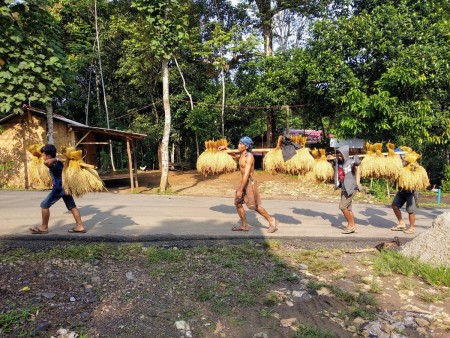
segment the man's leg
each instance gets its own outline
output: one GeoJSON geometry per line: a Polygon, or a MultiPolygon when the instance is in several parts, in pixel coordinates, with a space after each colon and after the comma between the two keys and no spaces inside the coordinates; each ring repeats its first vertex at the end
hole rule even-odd
{"type": "Polygon", "coordinates": [[[339,208],[342,212],[347,222],[347,224],[343,232],[345,234],[347,234],[355,232],[356,228],[354,217],[351,206],[352,205],[352,201],[354,194],[350,195],[350,196],[343,190],[342,189],[341,196],[341,200],[339,206],[339,208]]]}
{"type": "Polygon", "coordinates": [[[243,207],[243,204],[235,201],[235,206],[239,217],[241,222],[241,226],[239,227],[233,227],[233,229],[231,230],[237,231],[241,230],[246,231],[248,231],[249,227],[249,226],[246,220],[246,216],[245,211],[243,207]]]}
{"type": "Polygon", "coordinates": [[[396,217],[398,221],[398,226],[401,227],[405,228],[406,227],[404,221],[403,222],[401,211],[399,207],[395,205],[392,205],[392,208],[396,217]]]}
{"type": "Polygon", "coordinates": [[[76,225],[74,229],[76,231],[84,231],[85,229],[83,224],[82,223],[81,216],[79,210],[76,208],[78,207],[74,207],[70,210],[73,216],[76,223],[76,225]]]}
{"type": "Polygon", "coordinates": [[[48,231],[48,227],[50,215],[50,209],[48,208],[43,208],[41,209],[42,217],[42,223],[39,229],[43,231],[48,231]]]}
{"type": "Polygon", "coordinates": [[[409,230],[413,232],[415,228],[415,213],[409,213],[409,220],[410,226],[409,230]]]}
{"type": "Polygon", "coordinates": [[[269,223],[269,227],[268,231],[271,232],[271,233],[276,231],[278,226],[277,221],[274,217],[271,217],[266,210],[266,209],[261,206],[256,206],[258,207],[254,210],[257,212],[265,218],[269,223]]]}
{"type": "Polygon", "coordinates": [[[346,218],[347,224],[347,228],[352,229],[356,227],[354,218],[354,214],[353,214],[352,210],[344,209],[342,209],[342,212],[345,218],[346,218]]]}

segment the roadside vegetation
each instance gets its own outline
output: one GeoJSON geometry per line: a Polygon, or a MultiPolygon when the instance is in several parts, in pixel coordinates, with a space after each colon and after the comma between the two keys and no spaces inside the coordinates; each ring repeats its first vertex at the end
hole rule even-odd
{"type": "MultiPolygon", "coordinates": [[[[397,291],[414,290],[419,303],[449,303],[450,269],[432,267],[390,251],[377,252],[368,250],[356,257],[350,251],[342,249],[321,249],[308,250],[277,240],[269,240],[261,243],[249,241],[234,245],[214,245],[185,247],[132,244],[108,244],[104,243],[56,245],[44,250],[0,247],[1,282],[3,286],[0,295],[0,336],[11,337],[48,336],[57,329],[66,325],[86,338],[100,332],[107,336],[139,335],[140,330],[148,329],[148,322],[141,326],[131,319],[140,317],[143,323],[149,312],[165,309],[161,314],[165,330],[170,330],[176,320],[188,320],[197,334],[209,336],[218,330],[234,330],[235,335],[244,334],[246,327],[259,327],[282,332],[287,337],[336,337],[338,330],[348,330],[356,318],[365,323],[378,320],[380,311],[391,310],[380,308],[383,303],[381,290],[395,277],[402,281],[396,285],[397,291]],[[310,299],[315,299],[315,306],[323,306],[323,311],[308,310],[309,315],[297,314],[304,321],[283,322],[292,311],[286,304],[297,304],[292,309],[306,305],[310,299]],[[112,311],[105,318],[98,310],[107,306],[132,308],[122,321],[112,311]],[[49,303],[58,304],[71,295],[75,299],[59,311],[49,303]],[[318,328],[308,316],[319,316],[324,322],[318,328]],[[92,320],[81,320],[78,313],[89,313],[92,320]],[[80,301],[80,287],[85,291],[87,301],[80,301]],[[123,324],[117,333],[118,322],[123,324]]],[[[154,334],[162,331],[161,326],[155,326],[154,334]]]]}

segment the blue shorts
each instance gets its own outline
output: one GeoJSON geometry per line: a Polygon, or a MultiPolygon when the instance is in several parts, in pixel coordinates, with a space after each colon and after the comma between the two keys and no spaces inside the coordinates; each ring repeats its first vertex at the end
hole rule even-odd
{"type": "Polygon", "coordinates": [[[60,192],[52,190],[46,198],[41,202],[40,207],[43,209],[48,209],[60,199],[62,198],[68,210],[70,210],[76,207],[75,201],[74,200],[72,196],[64,194],[64,189],[60,192]]]}
{"type": "Polygon", "coordinates": [[[397,206],[395,207],[401,208],[406,202],[406,210],[409,214],[414,213],[416,209],[416,205],[414,195],[414,193],[412,192],[407,191],[403,190],[399,190],[395,196],[393,202],[392,201],[392,206],[397,206]]]}

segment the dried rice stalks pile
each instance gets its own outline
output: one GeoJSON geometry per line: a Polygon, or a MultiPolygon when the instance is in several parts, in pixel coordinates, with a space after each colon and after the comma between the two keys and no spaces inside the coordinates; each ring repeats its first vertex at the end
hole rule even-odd
{"type": "Polygon", "coordinates": [[[361,174],[362,177],[371,177],[373,170],[373,163],[375,159],[374,156],[373,149],[373,145],[367,142],[365,144],[366,154],[364,158],[362,159],[360,164],[361,174]]]}
{"type": "Polygon", "coordinates": [[[307,139],[307,137],[298,136],[296,137],[294,136],[290,139],[295,143],[302,145],[302,148],[296,150],[296,154],[289,160],[285,164],[285,168],[286,172],[293,174],[305,175],[308,172],[312,171],[315,163],[314,158],[311,154],[309,148],[305,147],[307,139]]]}
{"type": "Polygon", "coordinates": [[[225,139],[220,139],[216,141],[205,141],[205,151],[201,154],[197,160],[197,171],[202,173],[205,177],[209,174],[219,174],[232,172],[236,170],[236,163],[232,157],[225,151],[218,151],[218,147],[223,146],[227,147],[229,142],[225,139]]]}
{"type": "Polygon", "coordinates": [[[333,179],[334,174],[334,170],[333,166],[326,158],[325,153],[325,149],[319,149],[318,152],[320,153],[320,157],[317,161],[316,159],[315,165],[313,171],[317,180],[321,182],[324,182],[333,179]]]}
{"type": "Polygon", "coordinates": [[[44,159],[40,150],[44,146],[41,144],[32,144],[27,148],[28,152],[32,154],[32,159],[28,163],[28,173],[29,179],[31,184],[45,187],[46,188],[52,188],[52,179],[48,167],[44,163],[44,159]]]}
{"type": "Polygon", "coordinates": [[[78,197],[90,192],[97,192],[105,190],[104,184],[94,167],[85,163],[82,158],[82,151],[71,147],[62,147],[61,151],[67,160],[64,166],[62,177],[62,184],[66,194],[78,197]]]}
{"type": "Polygon", "coordinates": [[[385,170],[386,174],[389,179],[393,180],[398,178],[403,167],[403,164],[400,155],[396,154],[394,150],[395,149],[395,145],[391,143],[387,143],[388,153],[388,154],[385,160],[385,170]]]}
{"type": "Polygon", "coordinates": [[[424,168],[417,163],[417,160],[422,156],[414,152],[412,152],[405,155],[405,159],[408,164],[401,169],[399,177],[398,182],[399,187],[406,190],[422,190],[426,188],[430,185],[428,177],[426,172],[424,168]]]}
{"type": "Polygon", "coordinates": [[[272,149],[264,156],[263,163],[265,171],[267,171],[273,174],[286,171],[286,167],[284,159],[282,153],[281,144],[282,140],[282,136],[279,136],[276,148],[272,149]]]}
{"type": "Polygon", "coordinates": [[[378,178],[387,176],[385,156],[382,153],[382,143],[378,143],[372,144],[366,143],[367,152],[365,156],[361,161],[360,168],[361,166],[361,176],[364,177],[378,178]]]}
{"type": "Polygon", "coordinates": [[[373,165],[372,169],[373,171],[373,175],[372,177],[378,178],[387,177],[386,160],[385,156],[382,153],[383,144],[381,143],[376,143],[372,145],[375,151],[373,165]]]}

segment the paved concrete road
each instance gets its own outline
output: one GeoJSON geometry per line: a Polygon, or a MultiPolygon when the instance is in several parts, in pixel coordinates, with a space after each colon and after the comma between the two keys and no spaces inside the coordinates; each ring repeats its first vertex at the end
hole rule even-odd
{"type": "MultiPolygon", "coordinates": [[[[224,238],[237,237],[262,238],[266,237],[277,238],[306,238],[319,237],[331,239],[336,238],[378,238],[391,239],[395,236],[411,238],[429,228],[436,217],[449,209],[421,208],[416,214],[416,235],[409,235],[389,230],[395,223],[395,217],[390,207],[355,203],[353,207],[359,232],[351,235],[341,235],[344,219],[336,203],[329,203],[310,201],[264,200],[264,205],[270,214],[274,215],[279,221],[279,232],[267,234],[267,222],[253,211],[247,211],[248,221],[251,226],[250,232],[232,232],[231,228],[239,222],[231,197],[192,197],[188,196],[96,193],[88,195],[76,199],[88,234],[68,234],[67,230],[73,226],[73,216],[66,210],[62,199],[51,208],[50,231],[49,235],[32,235],[32,237],[61,238],[85,236],[91,238],[126,238],[134,240],[144,239],[178,238],[224,238]]],[[[0,191],[0,237],[5,239],[10,238],[26,239],[30,237],[29,227],[40,225],[41,215],[39,204],[49,192],[29,191],[0,191]]],[[[405,219],[407,214],[403,210],[405,219]]]]}

